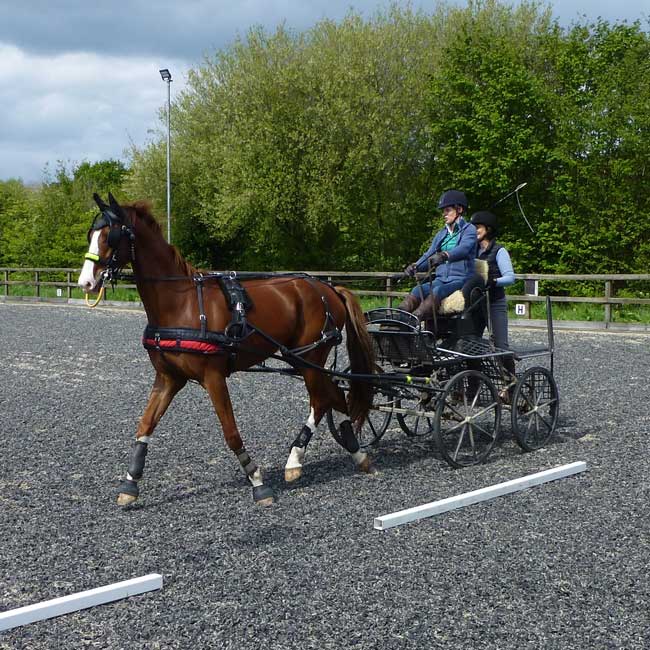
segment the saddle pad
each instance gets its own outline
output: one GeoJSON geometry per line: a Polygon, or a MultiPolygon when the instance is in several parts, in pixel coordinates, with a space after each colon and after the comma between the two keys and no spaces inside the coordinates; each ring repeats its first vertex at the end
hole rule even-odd
{"type": "Polygon", "coordinates": [[[440,314],[447,315],[462,312],[465,307],[465,301],[462,290],[459,289],[450,295],[441,302],[438,312],[440,314]]]}

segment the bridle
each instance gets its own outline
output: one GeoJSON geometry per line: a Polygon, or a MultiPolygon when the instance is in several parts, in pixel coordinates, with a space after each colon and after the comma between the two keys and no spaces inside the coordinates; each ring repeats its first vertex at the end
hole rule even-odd
{"type": "Polygon", "coordinates": [[[109,227],[107,242],[111,254],[102,259],[98,254],[87,252],[83,258],[105,267],[100,276],[99,283],[102,287],[107,281],[114,285],[124,264],[135,261],[135,234],[133,224],[129,224],[123,211],[109,192],[110,206],[106,205],[96,193],[94,197],[100,209],[100,213],[95,216],[87,235],[89,243],[93,232],[109,227]],[[129,241],[129,260],[122,263],[119,260],[119,253],[121,242],[126,237],[129,241]]]}

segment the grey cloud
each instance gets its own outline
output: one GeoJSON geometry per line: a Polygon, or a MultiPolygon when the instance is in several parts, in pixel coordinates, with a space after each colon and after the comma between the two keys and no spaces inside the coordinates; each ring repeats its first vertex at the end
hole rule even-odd
{"type": "MultiPolygon", "coordinates": [[[[1,1],[0,6],[0,41],[14,44],[27,51],[45,54],[73,51],[90,51],[118,55],[168,56],[198,62],[206,55],[231,44],[238,36],[244,37],[251,26],[260,24],[271,30],[285,19],[289,28],[304,29],[326,16],[336,19],[343,17],[352,5],[346,0],[293,2],[280,0],[232,2],[201,0],[178,2],[167,0],[154,3],[142,0],[118,3],[111,0],[95,0],[91,2],[80,2],[76,0],[56,0],[46,3],[29,0],[21,2],[1,1]]],[[[360,12],[374,11],[379,3],[365,0],[356,4],[360,12]]]]}
{"type": "MultiPolygon", "coordinates": [[[[305,29],[324,17],[340,19],[351,9],[367,16],[390,5],[390,0],[254,0],[235,1],[213,0],[161,0],[154,3],[149,0],[131,0],[124,2],[101,0],[82,2],[78,0],[0,0],[0,42],[12,43],[29,52],[48,54],[77,51],[95,52],[123,56],[137,55],[179,58],[194,64],[200,63],[205,55],[228,46],[238,37],[245,37],[251,26],[259,24],[272,31],[284,20],[290,28],[305,29]]],[[[612,3],[607,0],[554,0],[550,3],[554,13],[566,25],[583,14],[595,17],[600,15],[609,20],[647,18],[650,9],[646,0],[630,0],[624,3],[612,3]]],[[[416,10],[432,11],[436,4],[434,0],[414,0],[396,3],[405,6],[409,4],[416,10]]],[[[450,4],[466,4],[461,0],[455,0],[450,4]]]]}

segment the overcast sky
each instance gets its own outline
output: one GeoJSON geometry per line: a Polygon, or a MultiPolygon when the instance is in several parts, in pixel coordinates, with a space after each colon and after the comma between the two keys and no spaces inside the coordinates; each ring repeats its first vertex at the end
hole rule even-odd
{"type": "MultiPolygon", "coordinates": [[[[309,27],[322,18],[341,19],[351,9],[368,16],[387,6],[386,0],[159,0],[155,2],[139,0],[0,0],[0,179],[21,178],[27,183],[42,181],[46,165],[53,169],[59,160],[69,164],[113,158],[122,159],[131,141],[140,147],[152,137],[152,130],[160,129],[159,109],[166,104],[166,88],[157,70],[167,67],[173,75],[172,96],[182,89],[188,70],[201,64],[204,55],[231,44],[239,36],[245,36],[251,26],[260,24],[272,31],[281,21],[298,31],[309,27]]],[[[549,0],[555,15],[565,26],[581,16],[602,17],[610,21],[640,19],[647,29],[650,0],[549,0]]],[[[412,0],[411,7],[427,11],[435,7],[435,0],[412,0]]]]}

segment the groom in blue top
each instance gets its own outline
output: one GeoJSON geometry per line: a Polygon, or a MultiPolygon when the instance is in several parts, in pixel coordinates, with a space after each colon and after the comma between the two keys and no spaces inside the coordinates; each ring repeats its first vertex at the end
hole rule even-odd
{"type": "Polygon", "coordinates": [[[429,264],[436,267],[435,278],[432,282],[415,287],[398,307],[417,316],[419,320],[430,318],[433,310],[438,308],[443,299],[462,287],[465,281],[474,274],[474,261],[476,253],[477,237],[475,226],[462,218],[468,208],[467,198],[463,192],[456,190],[448,190],[441,195],[437,208],[442,209],[445,225],[435,236],[429,249],[415,262],[408,265],[405,270],[408,275],[415,276],[415,272],[427,270],[429,264]]]}

